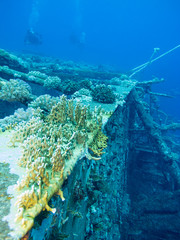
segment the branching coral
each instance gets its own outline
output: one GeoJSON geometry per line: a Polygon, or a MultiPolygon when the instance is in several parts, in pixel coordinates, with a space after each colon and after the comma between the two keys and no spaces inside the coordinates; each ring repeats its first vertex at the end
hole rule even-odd
{"type": "Polygon", "coordinates": [[[31,93],[31,89],[29,85],[23,81],[21,80],[15,79],[17,80],[11,79],[10,81],[6,81],[2,86],[0,92],[0,99],[5,100],[10,102],[11,101],[19,101],[26,104],[27,102],[32,100],[33,99],[33,95],[31,93]]]}
{"type": "Polygon", "coordinates": [[[36,98],[36,99],[27,105],[30,107],[35,108],[35,109],[39,107],[41,109],[44,111],[47,111],[49,113],[52,107],[58,103],[59,99],[58,97],[51,97],[50,95],[46,94],[44,95],[42,95],[36,98]]]}
{"type": "Polygon", "coordinates": [[[65,201],[61,188],[62,184],[71,172],[78,159],[79,158],[88,153],[88,147],[93,154],[92,158],[95,159],[94,155],[99,157],[103,154],[103,150],[106,146],[107,137],[101,132],[102,120],[102,110],[98,109],[91,113],[89,107],[80,105],[79,103],[75,104],[72,100],[67,100],[65,96],[62,96],[57,104],[53,106],[49,114],[41,118],[37,116],[32,118],[27,122],[23,122],[16,126],[11,142],[14,147],[17,141],[18,142],[22,143],[23,152],[19,160],[19,166],[26,168],[26,174],[17,184],[17,189],[20,193],[16,203],[18,213],[16,217],[17,227],[15,230],[17,235],[21,237],[32,227],[35,217],[44,209],[55,212],[55,209],[51,209],[48,205],[48,202],[54,194],[58,194],[65,201]]]}
{"type": "Polygon", "coordinates": [[[48,76],[45,74],[38,71],[30,71],[27,75],[28,80],[34,82],[38,83],[43,85],[45,80],[48,76]]]}
{"type": "Polygon", "coordinates": [[[28,108],[27,110],[22,109],[24,108],[21,108],[17,109],[14,113],[14,114],[4,118],[5,119],[0,119],[0,127],[3,131],[7,129],[10,129],[17,124],[23,121],[27,121],[31,119],[33,115],[35,115],[36,112],[39,112],[38,109],[36,110],[32,108],[28,108]]]}
{"type": "Polygon", "coordinates": [[[103,134],[101,130],[99,130],[98,132],[97,130],[97,134],[94,136],[93,140],[89,146],[89,148],[93,153],[96,156],[100,157],[103,153],[103,148],[104,150],[107,146],[107,139],[108,139],[106,135],[103,134]]]}

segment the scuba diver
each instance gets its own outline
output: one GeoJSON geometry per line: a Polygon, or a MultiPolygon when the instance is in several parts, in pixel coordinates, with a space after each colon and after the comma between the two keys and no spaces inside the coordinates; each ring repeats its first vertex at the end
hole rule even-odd
{"type": "Polygon", "coordinates": [[[33,29],[35,29],[37,28],[37,24],[39,20],[39,8],[40,0],[32,0],[32,9],[29,18],[29,28],[26,33],[24,40],[24,43],[27,45],[41,45],[42,43],[42,36],[33,29]]]}
{"type": "Polygon", "coordinates": [[[28,30],[25,37],[24,42],[26,45],[41,45],[42,43],[42,37],[39,33],[35,32],[32,28],[30,29],[28,29],[28,30]]]}
{"type": "Polygon", "coordinates": [[[85,32],[81,32],[80,35],[73,33],[69,36],[71,37],[69,38],[71,43],[80,47],[83,47],[85,45],[86,37],[86,33],[85,32]]]}
{"type": "Polygon", "coordinates": [[[77,46],[81,48],[85,48],[84,47],[86,43],[86,33],[83,29],[83,19],[82,10],[83,12],[82,0],[74,0],[74,11],[73,28],[73,32],[71,33],[69,37],[70,43],[77,46]]]}

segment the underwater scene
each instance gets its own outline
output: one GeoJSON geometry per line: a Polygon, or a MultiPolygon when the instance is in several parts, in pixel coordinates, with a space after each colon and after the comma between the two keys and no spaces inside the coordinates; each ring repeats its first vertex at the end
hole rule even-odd
{"type": "Polygon", "coordinates": [[[119,0],[0,0],[0,205],[0,240],[180,240],[180,34],[180,2],[176,0],[129,0],[125,1],[119,0]]]}

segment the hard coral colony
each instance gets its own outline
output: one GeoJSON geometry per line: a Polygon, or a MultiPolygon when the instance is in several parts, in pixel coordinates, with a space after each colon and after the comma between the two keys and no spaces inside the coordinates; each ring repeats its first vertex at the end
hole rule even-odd
{"type": "Polygon", "coordinates": [[[12,146],[16,146],[18,142],[22,143],[23,153],[18,162],[21,167],[26,168],[26,174],[17,184],[18,198],[15,205],[17,209],[15,233],[19,237],[23,237],[32,227],[34,223],[34,219],[41,211],[45,209],[49,211],[55,212],[56,210],[49,207],[48,202],[53,195],[56,194],[60,195],[61,199],[65,201],[61,188],[64,181],[71,172],[77,160],[81,157],[87,155],[94,159],[99,159],[103,152],[101,151],[106,147],[107,137],[101,132],[102,120],[102,114],[104,114],[101,109],[97,109],[91,112],[89,107],[80,105],[79,103],[75,104],[72,100],[67,100],[65,96],[63,95],[57,104],[53,106],[49,114],[42,117],[42,113],[39,109],[39,115],[32,117],[28,122],[22,122],[16,126],[11,142],[12,146]],[[92,157],[88,152],[88,148],[90,148],[93,155],[92,157]]]}

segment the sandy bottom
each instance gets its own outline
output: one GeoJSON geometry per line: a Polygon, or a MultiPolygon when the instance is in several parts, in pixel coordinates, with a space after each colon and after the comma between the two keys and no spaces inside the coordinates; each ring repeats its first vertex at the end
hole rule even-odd
{"type": "Polygon", "coordinates": [[[12,238],[8,235],[11,231],[13,229],[16,212],[14,205],[16,198],[17,192],[16,194],[15,187],[17,180],[23,175],[24,171],[25,170],[17,165],[17,161],[21,154],[21,148],[19,147],[10,147],[9,145],[9,141],[12,134],[12,132],[11,131],[7,131],[3,133],[0,133],[0,164],[1,168],[0,175],[0,202],[2,210],[1,212],[0,210],[0,239],[15,239],[13,238],[12,238]]]}

